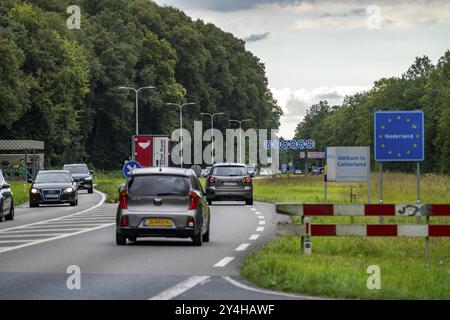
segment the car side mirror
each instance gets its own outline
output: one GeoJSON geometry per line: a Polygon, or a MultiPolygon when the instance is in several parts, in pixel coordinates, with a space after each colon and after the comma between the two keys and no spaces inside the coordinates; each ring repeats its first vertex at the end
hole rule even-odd
{"type": "Polygon", "coordinates": [[[255,172],[251,172],[250,175],[250,177],[253,177],[251,178],[255,177],[255,172]]]}
{"type": "Polygon", "coordinates": [[[94,170],[90,170],[90,173],[91,175],[94,174],[94,170]]]}
{"type": "Polygon", "coordinates": [[[11,186],[8,184],[4,184],[0,187],[3,189],[9,189],[11,186]]]}

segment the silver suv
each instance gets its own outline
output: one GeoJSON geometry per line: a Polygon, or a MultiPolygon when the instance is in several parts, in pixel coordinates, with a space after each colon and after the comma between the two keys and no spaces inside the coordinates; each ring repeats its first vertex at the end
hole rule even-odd
{"type": "Polygon", "coordinates": [[[164,237],[191,238],[194,245],[201,246],[203,242],[209,242],[210,234],[210,212],[204,191],[194,171],[189,169],[173,168],[147,168],[135,170],[124,188],[120,189],[119,205],[116,220],[116,245],[125,245],[128,240],[135,241],[140,237],[164,237]]]}
{"type": "Polygon", "coordinates": [[[253,183],[252,178],[244,164],[232,163],[223,163],[219,164],[215,164],[212,168],[206,180],[206,186],[208,205],[213,201],[228,200],[245,201],[247,205],[253,205],[253,183]]]}

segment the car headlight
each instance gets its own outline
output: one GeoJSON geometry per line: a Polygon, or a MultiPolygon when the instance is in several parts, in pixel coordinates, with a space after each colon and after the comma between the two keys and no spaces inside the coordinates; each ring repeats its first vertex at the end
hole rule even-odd
{"type": "Polygon", "coordinates": [[[32,194],[38,194],[39,192],[39,190],[35,188],[32,188],[31,191],[32,194]]]}
{"type": "Polygon", "coordinates": [[[87,181],[92,181],[92,178],[90,177],[88,177],[83,180],[87,181]]]}
{"type": "Polygon", "coordinates": [[[74,192],[74,188],[70,187],[64,189],[64,193],[70,193],[74,192]]]}

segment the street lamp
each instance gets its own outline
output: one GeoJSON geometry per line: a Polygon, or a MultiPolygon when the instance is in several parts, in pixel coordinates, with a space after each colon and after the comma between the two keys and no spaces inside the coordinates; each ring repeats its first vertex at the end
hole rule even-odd
{"type": "Polygon", "coordinates": [[[212,149],[211,154],[212,164],[214,164],[214,117],[217,116],[221,115],[225,115],[225,113],[221,112],[219,113],[213,113],[215,114],[207,113],[200,113],[200,115],[206,115],[210,117],[211,119],[211,126],[212,134],[211,132],[212,149]]]}
{"type": "Polygon", "coordinates": [[[239,162],[242,163],[242,144],[242,123],[246,122],[250,122],[252,120],[250,119],[246,119],[244,120],[229,120],[230,122],[234,122],[239,123],[239,130],[240,128],[239,135],[239,139],[240,143],[239,148],[240,146],[239,158],[239,162]]]}
{"type": "Polygon", "coordinates": [[[131,90],[135,92],[136,100],[135,104],[136,110],[136,136],[140,135],[139,134],[139,120],[138,122],[139,116],[138,118],[139,105],[138,96],[140,91],[146,89],[156,89],[155,87],[151,86],[142,87],[138,89],[131,87],[130,87],[121,86],[116,89],[121,90],[131,90]]]}
{"type": "Polygon", "coordinates": [[[181,165],[179,166],[183,167],[183,155],[184,157],[183,148],[183,142],[184,144],[183,137],[183,132],[182,111],[183,107],[191,105],[195,105],[197,103],[189,102],[191,103],[186,103],[181,105],[176,103],[166,103],[166,105],[170,106],[174,106],[179,108],[180,116],[180,132],[181,150],[181,165]]]}

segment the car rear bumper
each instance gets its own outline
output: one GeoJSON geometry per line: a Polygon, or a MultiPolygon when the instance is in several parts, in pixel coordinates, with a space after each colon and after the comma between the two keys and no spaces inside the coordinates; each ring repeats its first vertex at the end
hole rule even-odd
{"type": "Polygon", "coordinates": [[[167,229],[145,228],[117,228],[118,233],[125,235],[128,238],[151,237],[179,238],[188,238],[192,237],[196,235],[195,229],[167,229]]]}
{"type": "Polygon", "coordinates": [[[81,189],[86,190],[94,188],[93,187],[93,185],[92,181],[87,182],[85,181],[83,182],[77,182],[78,185],[78,189],[81,189]]]}
{"type": "Polygon", "coordinates": [[[253,197],[253,190],[251,189],[247,190],[243,189],[237,189],[217,188],[213,189],[209,188],[205,191],[207,191],[207,196],[208,200],[231,200],[252,199],[253,197]]]}

